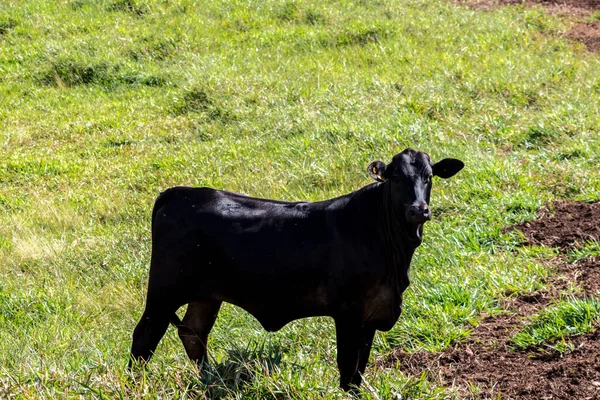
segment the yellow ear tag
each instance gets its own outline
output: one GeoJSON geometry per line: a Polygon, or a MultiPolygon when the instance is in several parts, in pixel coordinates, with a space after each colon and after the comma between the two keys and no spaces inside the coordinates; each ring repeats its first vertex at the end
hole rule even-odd
{"type": "Polygon", "coordinates": [[[376,174],[377,172],[377,171],[376,167],[373,167],[372,170],[373,174],[374,174],[378,175],[376,174]]]}

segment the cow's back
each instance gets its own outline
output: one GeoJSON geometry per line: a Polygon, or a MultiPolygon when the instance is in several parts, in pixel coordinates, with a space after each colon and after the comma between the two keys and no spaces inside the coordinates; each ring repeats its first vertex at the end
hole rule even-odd
{"type": "MultiPolygon", "coordinates": [[[[205,188],[172,188],[160,195],[155,206],[153,222],[153,268],[169,269],[163,275],[169,275],[182,290],[198,296],[210,296],[242,306],[257,316],[267,308],[283,308],[288,311],[301,301],[303,313],[313,314],[318,313],[325,314],[327,283],[332,269],[340,255],[331,253],[340,234],[336,231],[335,215],[330,205],[315,206],[316,203],[296,203],[266,200],[205,188]]],[[[269,315],[282,314],[269,311],[269,315]]]]}

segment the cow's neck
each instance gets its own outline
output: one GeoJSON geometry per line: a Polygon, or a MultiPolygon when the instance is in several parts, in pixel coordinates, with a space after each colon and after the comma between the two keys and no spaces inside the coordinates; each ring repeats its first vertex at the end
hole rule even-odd
{"type": "Polygon", "coordinates": [[[404,210],[402,205],[394,204],[392,200],[391,185],[388,183],[379,184],[381,202],[380,213],[380,224],[384,240],[386,267],[388,278],[394,281],[398,286],[400,293],[409,285],[409,268],[412,257],[416,248],[421,244],[423,228],[422,224],[417,225],[408,223],[406,220],[404,210]]]}
{"type": "Polygon", "coordinates": [[[381,215],[382,219],[381,223],[384,230],[384,234],[389,238],[392,244],[396,244],[406,248],[410,248],[414,251],[422,242],[423,224],[414,224],[407,222],[403,205],[399,204],[394,204],[391,191],[391,184],[387,183],[379,185],[381,192],[381,199],[382,207],[380,207],[382,213],[381,215]]]}
{"type": "Polygon", "coordinates": [[[402,205],[398,207],[392,203],[389,184],[381,183],[367,186],[347,196],[343,196],[344,199],[350,199],[352,218],[356,218],[357,215],[363,215],[368,229],[377,231],[376,240],[385,256],[385,263],[388,274],[400,279],[401,273],[408,273],[408,268],[415,249],[421,244],[422,236],[422,225],[418,226],[407,223],[402,205]]]}

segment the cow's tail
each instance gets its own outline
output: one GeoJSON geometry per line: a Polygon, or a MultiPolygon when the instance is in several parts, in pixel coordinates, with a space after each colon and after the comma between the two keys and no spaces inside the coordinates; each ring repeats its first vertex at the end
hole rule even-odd
{"type": "Polygon", "coordinates": [[[154,224],[157,212],[163,206],[169,201],[173,194],[173,192],[172,188],[170,188],[161,193],[157,198],[154,205],[152,213],[152,225],[150,226],[154,227],[154,224]]]}

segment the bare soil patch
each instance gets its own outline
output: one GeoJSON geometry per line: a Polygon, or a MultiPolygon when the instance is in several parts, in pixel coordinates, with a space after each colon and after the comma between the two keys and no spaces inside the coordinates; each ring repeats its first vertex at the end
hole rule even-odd
{"type": "Polygon", "coordinates": [[[474,8],[486,10],[493,9],[508,5],[540,5],[546,8],[551,12],[555,14],[560,14],[574,16],[578,17],[591,15],[595,11],[600,10],[600,0],[457,0],[460,4],[465,4],[474,8]]]}
{"type": "MultiPolygon", "coordinates": [[[[556,202],[550,207],[545,207],[538,211],[538,216],[536,220],[516,225],[510,228],[518,230],[523,234],[529,244],[557,247],[564,253],[581,246],[590,241],[600,242],[600,202],[595,203],[575,202],[563,202],[556,202]]],[[[558,276],[553,277],[551,283],[556,289],[564,289],[571,283],[577,283],[582,289],[584,295],[600,295],[600,256],[586,258],[570,263],[562,256],[553,261],[558,272],[558,276]]]]}
{"type": "Polygon", "coordinates": [[[589,51],[596,52],[600,51],[600,21],[586,21],[585,18],[593,15],[600,10],[600,0],[458,0],[459,3],[468,5],[477,9],[487,10],[509,5],[540,5],[547,9],[552,13],[566,16],[571,18],[574,23],[572,29],[564,36],[584,43],[589,51]]]}
{"type": "Polygon", "coordinates": [[[593,22],[583,22],[576,24],[573,28],[567,35],[567,37],[578,40],[584,43],[589,51],[596,52],[600,52],[600,21],[593,22]]]}
{"type": "Polygon", "coordinates": [[[562,281],[575,282],[583,289],[584,294],[589,295],[600,296],[600,257],[590,257],[583,260],[572,263],[567,263],[563,264],[558,268],[558,272],[563,276],[562,281]]]}
{"type": "Polygon", "coordinates": [[[457,0],[461,3],[466,4],[479,9],[491,9],[509,5],[541,5],[547,8],[552,12],[577,16],[588,15],[592,12],[600,9],[600,0],[457,0]]]}
{"type": "Polygon", "coordinates": [[[540,209],[536,220],[522,223],[511,228],[521,231],[529,243],[535,245],[542,245],[552,247],[559,247],[563,250],[569,250],[582,245],[588,241],[600,241],[600,203],[570,202],[560,201],[554,203],[552,207],[547,207],[540,209]]]}
{"type": "MultiPolygon", "coordinates": [[[[531,0],[528,2],[536,4],[540,4],[551,9],[552,11],[557,12],[574,15],[579,15],[584,10],[592,11],[600,9],[600,0],[531,0]]],[[[526,1],[522,1],[521,3],[526,3],[526,1]]]]}
{"type": "Polygon", "coordinates": [[[558,353],[539,354],[513,351],[508,347],[506,338],[517,331],[518,322],[493,319],[489,321],[483,321],[475,332],[484,331],[484,338],[475,333],[468,342],[459,344],[441,353],[421,352],[410,354],[398,350],[378,364],[383,367],[399,368],[411,375],[420,376],[423,371],[427,371],[432,378],[444,385],[453,385],[459,388],[458,397],[464,399],[468,398],[537,399],[600,399],[600,333],[597,331],[572,339],[577,349],[561,357],[558,353]]]}
{"type": "MultiPolygon", "coordinates": [[[[600,399],[600,325],[594,332],[569,338],[576,348],[572,352],[561,354],[550,347],[517,352],[510,344],[510,340],[522,327],[524,322],[551,304],[565,288],[576,282],[580,286],[582,296],[594,296],[600,293],[600,257],[590,257],[571,264],[562,256],[552,262],[559,275],[551,278],[549,291],[508,298],[502,304],[505,314],[484,317],[468,339],[440,353],[419,352],[407,353],[399,349],[375,363],[380,368],[399,368],[411,375],[420,376],[425,370],[430,378],[443,385],[458,387],[458,398],[505,399],[600,399]]],[[[560,202],[539,211],[537,220],[517,225],[512,229],[519,229],[531,244],[559,247],[564,253],[589,240],[600,240],[600,204],[560,202]]]]}

